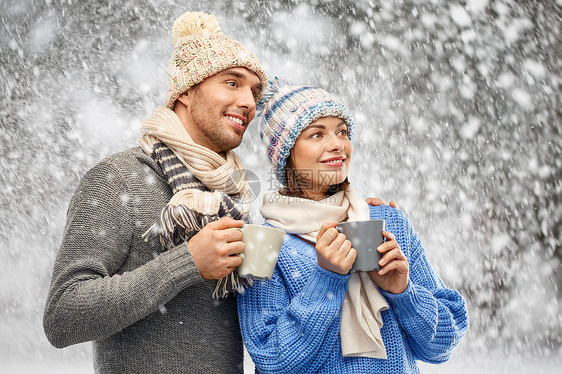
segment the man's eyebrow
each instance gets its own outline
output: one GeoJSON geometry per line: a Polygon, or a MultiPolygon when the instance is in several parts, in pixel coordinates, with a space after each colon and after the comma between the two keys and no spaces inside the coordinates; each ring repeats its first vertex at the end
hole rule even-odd
{"type": "MultiPolygon", "coordinates": [[[[219,75],[235,77],[235,78],[244,79],[246,78],[246,75],[237,71],[225,70],[217,74],[219,74],[219,75]]],[[[257,93],[262,93],[262,84],[263,83],[259,82],[253,88],[259,92],[257,93]]]]}
{"type": "Polygon", "coordinates": [[[228,70],[225,70],[217,74],[227,76],[232,76],[238,78],[245,78],[244,74],[240,73],[240,72],[228,70]]]}

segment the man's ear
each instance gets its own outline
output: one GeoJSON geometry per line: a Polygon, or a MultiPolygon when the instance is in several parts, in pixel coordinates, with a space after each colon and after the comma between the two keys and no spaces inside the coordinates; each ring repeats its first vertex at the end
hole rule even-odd
{"type": "Polygon", "coordinates": [[[178,101],[182,103],[183,105],[187,107],[189,103],[188,92],[185,92],[179,96],[176,100],[176,102],[178,101]]]}

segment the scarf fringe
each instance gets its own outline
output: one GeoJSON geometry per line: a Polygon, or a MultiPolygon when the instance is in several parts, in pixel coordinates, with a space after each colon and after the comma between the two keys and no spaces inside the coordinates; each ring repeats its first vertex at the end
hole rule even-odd
{"type": "Polygon", "coordinates": [[[213,298],[216,299],[224,298],[232,294],[239,293],[243,293],[246,288],[253,286],[255,280],[248,278],[240,277],[236,268],[232,273],[220,279],[219,280],[212,295],[213,298]]]}
{"type": "Polygon", "coordinates": [[[200,230],[208,223],[214,220],[211,216],[199,214],[182,205],[172,206],[174,205],[166,205],[162,210],[158,219],[143,235],[143,239],[147,242],[154,239],[158,239],[164,248],[171,248],[178,244],[191,238],[194,234],[200,230]]]}
{"type": "MultiPolygon", "coordinates": [[[[207,215],[195,212],[184,205],[166,205],[162,210],[156,223],[151,226],[142,236],[145,242],[158,239],[164,248],[171,248],[184,241],[187,241],[209,223],[219,219],[218,215],[207,215]]],[[[216,287],[212,295],[214,299],[224,298],[237,292],[243,292],[247,287],[251,287],[254,283],[253,279],[240,277],[236,268],[232,273],[218,280],[216,287]]]]}
{"type": "MultiPolygon", "coordinates": [[[[233,172],[244,173],[243,163],[233,151],[227,152],[226,159],[214,152],[193,142],[177,115],[168,108],[158,107],[151,118],[144,121],[141,127],[142,137],[136,141],[139,145],[161,168],[173,193],[172,198],[162,210],[157,220],[142,236],[145,241],[158,239],[164,250],[168,250],[192,237],[209,223],[226,216],[247,221],[250,208],[249,204],[237,205],[235,199],[241,196],[247,196],[250,186],[244,177],[232,180],[233,172]]],[[[248,283],[240,280],[237,272],[225,278],[218,281],[214,294],[226,296],[231,290],[227,287],[236,287],[232,290],[240,290],[248,283]]]]}

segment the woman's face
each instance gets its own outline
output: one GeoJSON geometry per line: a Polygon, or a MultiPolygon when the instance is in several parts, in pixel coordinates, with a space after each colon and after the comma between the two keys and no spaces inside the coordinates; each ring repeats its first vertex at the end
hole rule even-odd
{"type": "Polygon", "coordinates": [[[331,185],[342,183],[347,178],[352,152],[351,142],[348,136],[347,124],[341,119],[337,117],[323,117],[313,122],[302,131],[291,151],[290,158],[303,191],[310,198],[321,199],[325,197],[331,185]]]}

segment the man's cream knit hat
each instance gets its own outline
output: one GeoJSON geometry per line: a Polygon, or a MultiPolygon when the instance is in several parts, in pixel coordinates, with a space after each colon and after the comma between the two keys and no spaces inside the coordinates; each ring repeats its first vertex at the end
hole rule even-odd
{"type": "Polygon", "coordinates": [[[267,82],[267,78],[259,61],[256,56],[237,41],[227,36],[223,33],[217,20],[214,16],[200,12],[187,12],[175,20],[172,30],[172,38],[174,45],[174,50],[168,66],[169,85],[166,100],[167,107],[173,109],[176,99],[191,87],[201,82],[205,79],[224,70],[235,67],[244,67],[256,73],[261,82],[263,91],[267,82]]]}

